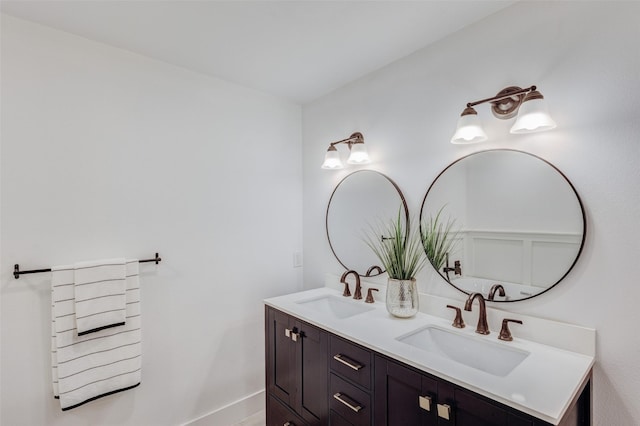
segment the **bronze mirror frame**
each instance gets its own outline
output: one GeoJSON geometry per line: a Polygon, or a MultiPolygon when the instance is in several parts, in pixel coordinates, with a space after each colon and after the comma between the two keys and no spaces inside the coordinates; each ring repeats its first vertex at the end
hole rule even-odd
{"type": "MultiPolygon", "coordinates": [[[[504,300],[493,300],[500,303],[509,302],[516,302],[530,299],[541,295],[547,292],[553,288],[564,279],[575,266],[582,253],[586,239],[587,229],[587,220],[584,206],[580,197],[575,187],[565,174],[554,165],[540,156],[516,149],[499,148],[479,151],[471,153],[457,159],[447,166],[438,174],[430,185],[423,199],[419,215],[420,225],[420,232],[422,236],[423,229],[422,224],[425,211],[425,204],[430,193],[434,186],[442,175],[446,173],[451,167],[466,159],[475,155],[493,152],[512,152],[526,155],[543,162],[560,175],[569,186],[575,196],[579,206],[582,222],[582,236],[579,248],[571,264],[560,278],[545,289],[537,293],[530,296],[516,299],[504,300]]],[[[468,295],[471,293],[458,287],[440,271],[435,269],[435,266],[429,262],[436,272],[450,285],[456,289],[468,295]]]]}
{"type": "MultiPolygon", "coordinates": [[[[345,176],[335,187],[328,202],[325,217],[325,229],[330,248],[335,258],[346,271],[354,269],[345,264],[344,259],[340,259],[331,241],[329,229],[329,213],[332,201],[333,201],[337,191],[344,182],[350,177],[363,172],[375,173],[384,178],[391,184],[396,191],[401,202],[401,206],[404,211],[404,216],[406,227],[405,240],[408,236],[410,228],[409,209],[404,195],[399,187],[390,177],[379,171],[367,169],[361,169],[353,172],[345,176]]],[[[386,272],[381,266],[371,265],[368,271],[356,271],[361,277],[369,277],[381,275],[386,272]],[[379,273],[374,273],[374,269],[378,269],[379,273]]],[[[375,257],[373,253],[371,257],[375,257]]]]}

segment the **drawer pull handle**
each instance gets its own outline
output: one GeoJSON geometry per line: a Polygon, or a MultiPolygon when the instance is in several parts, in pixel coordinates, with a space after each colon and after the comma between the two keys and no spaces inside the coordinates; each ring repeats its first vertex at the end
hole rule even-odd
{"type": "Polygon", "coordinates": [[[282,425],[284,426],[294,426],[296,425],[292,422],[288,421],[287,422],[282,425]]]}
{"type": "Polygon", "coordinates": [[[420,408],[428,412],[432,411],[431,410],[431,407],[432,399],[430,396],[419,396],[419,404],[420,408]]]}
{"type": "Polygon", "coordinates": [[[334,393],[333,397],[340,402],[352,410],[357,413],[358,412],[362,410],[362,406],[347,396],[339,392],[335,394],[334,393]],[[344,398],[351,400],[352,401],[346,401],[344,398]]]}
{"type": "Polygon", "coordinates": [[[450,419],[451,411],[451,407],[447,404],[437,404],[437,412],[439,417],[448,420],[450,419]]]}
{"type": "Polygon", "coordinates": [[[338,354],[333,356],[334,359],[339,362],[351,368],[352,369],[357,371],[363,368],[364,367],[360,364],[341,354],[338,354]]]}

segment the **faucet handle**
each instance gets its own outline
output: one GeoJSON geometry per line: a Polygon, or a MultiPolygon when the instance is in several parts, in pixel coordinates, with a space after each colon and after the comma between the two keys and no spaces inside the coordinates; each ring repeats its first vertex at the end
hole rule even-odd
{"type": "Polygon", "coordinates": [[[372,291],[379,291],[378,289],[374,288],[368,288],[367,295],[365,301],[365,303],[374,303],[375,301],[373,297],[372,291]]]}
{"type": "Polygon", "coordinates": [[[343,294],[344,297],[350,297],[351,295],[351,294],[348,282],[345,281],[343,282],[345,286],[343,294]]]}
{"type": "Polygon", "coordinates": [[[461,267],[461,263],[460,260],[455,260],[454,263],[454,274],[457,275],[462,275],[461,267]]]}
{"type": "Polygon", "coordinates": [[[453,327],[460,328],[464,328],[465,326],[464,320],[463,320],[460,308],[452,305],[446,305],[448,309],[449,308],[453,309],[456,311],[456,315],[454,320],[452,324],[453,327]]]}
{"type": "Polygon", "coordinates": [[[524,323],[520,320],[505,318],[502,322],[502,327],[498,338],[501,340],[508,341],[512,341],[513,339],[508,324],[509,322],[513,322],[518,324],[522,324],[524,323]]]}

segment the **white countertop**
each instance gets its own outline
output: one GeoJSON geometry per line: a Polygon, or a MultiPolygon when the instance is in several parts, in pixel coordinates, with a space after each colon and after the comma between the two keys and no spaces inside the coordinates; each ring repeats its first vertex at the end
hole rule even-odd
{"type": "MultiPolygon", "coordinates": [[[[475,333],[475,322],[462,329],[453,328],[450,320],[419,312],[414,318],[404,319],[393,317],[387,312],[384,302],[378,301],[371,305],[372,310],[344,319],[338,319],[297,302],[327,295],[341,296],[340,292],[330,288],[325,287],[267,299],[264,303],[337,335],[482,395],[553,424],[558,424],[589,374],[594,363],[594,357],[518,338],[516,326],[512,328],[514,339],[511,343],[497,340],[498,330],[492,329],[491,335],[481,336],[475,333]],[[395,339],[426,325],[432,325],[475,338],[485,339],[495,343],[530,352],[528,356],[506,376],[499,377],[417,348],[395,339]]],[[[356,301],[351,298],[343,298],[349,303],[364,304],[362,300],[356,301]]]]}

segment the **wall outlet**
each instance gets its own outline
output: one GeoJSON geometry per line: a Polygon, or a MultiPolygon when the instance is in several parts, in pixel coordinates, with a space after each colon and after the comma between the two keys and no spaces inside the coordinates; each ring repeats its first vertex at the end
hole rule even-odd
{"type": "Polygon", "coordinates": [[[303,265],[303,257],[302,252],[298,251],[295,251],[293,254],[293,267],[295,268],[302,267],[303,265]]]}

